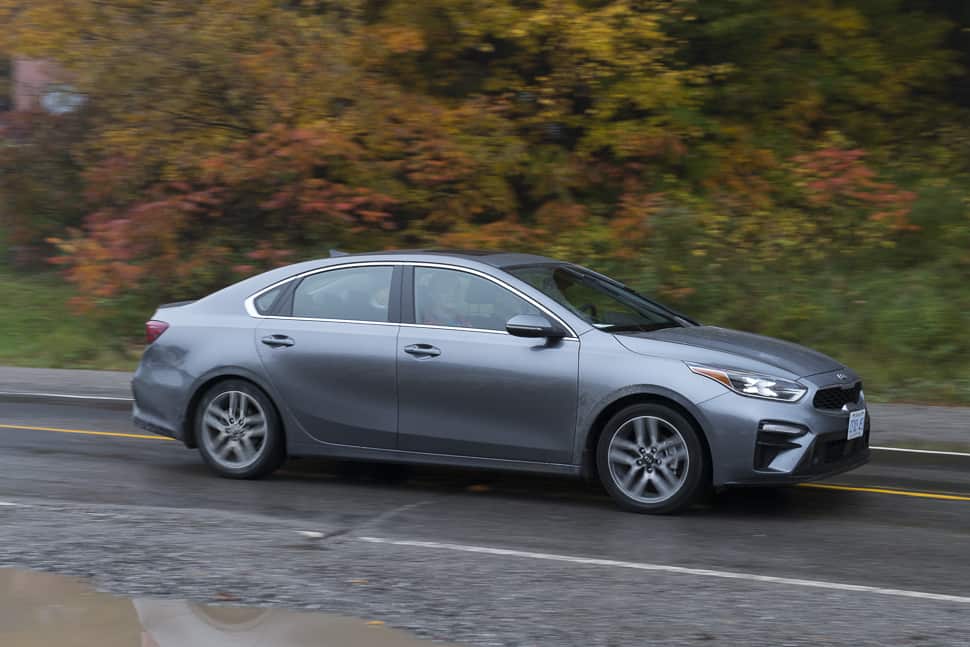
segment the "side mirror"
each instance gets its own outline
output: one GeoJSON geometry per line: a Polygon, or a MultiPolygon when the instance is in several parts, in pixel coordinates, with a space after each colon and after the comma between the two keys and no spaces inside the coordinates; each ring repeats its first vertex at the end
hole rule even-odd
{"type": "Polygon", "coordinates": [[[512,317],[506,324],[506,331],[510,334],[514,336],[530,338],[561,338],[565,336],[565,332],[558,326],[550,322],[546,317],[539,315],[529,315],[523,314],[512,317]]]}

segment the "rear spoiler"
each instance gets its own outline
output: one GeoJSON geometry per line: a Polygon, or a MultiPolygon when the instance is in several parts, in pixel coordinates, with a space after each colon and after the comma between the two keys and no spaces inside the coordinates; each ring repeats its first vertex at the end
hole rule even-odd
{"type": "Polygon", "coordinates": [[[161,309],[177,307],[188,305],[196,302],[198,300],[186,300],[180,301],[167,303],[158,305],[156,309],[161,309]]]}

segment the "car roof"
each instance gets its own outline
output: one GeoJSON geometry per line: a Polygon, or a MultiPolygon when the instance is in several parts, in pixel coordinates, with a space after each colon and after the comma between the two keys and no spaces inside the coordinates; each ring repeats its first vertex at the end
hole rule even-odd
{"type": "Polygon", "coordinates": [[[412,249],[410,250],[392,250],[346,254],[338,252],[333,255],[341,258],[364,256],[371,258],[390,257],[401,259],[402,256],[439,256],[447,258],[472,260],[482,262],[499,268],[520,265],[547,263],[560,263],[561,261],[540,255],[492,250],[456,249],[412,249]]]}

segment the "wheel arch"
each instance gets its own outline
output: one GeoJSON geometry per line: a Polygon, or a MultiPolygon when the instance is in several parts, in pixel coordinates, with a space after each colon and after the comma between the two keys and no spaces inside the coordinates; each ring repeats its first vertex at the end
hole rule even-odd
{"type": "Polygon", "coordinates": [[[617,412],[628,406],[636,404],[659,404],[667,406],[684,416],[697,432],[704,450],[708,465],[709,475],[713,470],[713,452],[705,419],[701,413],[689,402],[677,394],[664,389],[643,388],[614,395],[599,406],[591,416],[591,422],[586,425],[581,447],[581,471],[585,479],[596,481],[599,477],[596,462],[596,446],[607,423],[617,412]]]}
{"type": "Polygon", "coordinates": [[[195,411],[203,394],[215,384],[222,381],[239,380],[250,383],[264,393],[273,407],[278,420],[283,428],[284,452],[287,442],[286,423],[276,399],[274,392],[262,379],[242,367],[225,367],[208,372],[196,380],[191,390],[191,394],[182,411],[180,427],[183,441],[188,448],[197,448],[194,425],[195,411]]]}

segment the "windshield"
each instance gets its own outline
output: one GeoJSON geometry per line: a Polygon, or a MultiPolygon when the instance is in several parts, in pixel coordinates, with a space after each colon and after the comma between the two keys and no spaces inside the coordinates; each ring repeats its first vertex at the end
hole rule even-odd
{"type": "Polygon", "coordinates": [[[543,292],[597,328],[606,332],[641,332],[688,325],[689,323],[670,310],[639,295],[626,286],[577,267],[562,265],[545,264],[507,268],[508,272],[543,292]]]}

